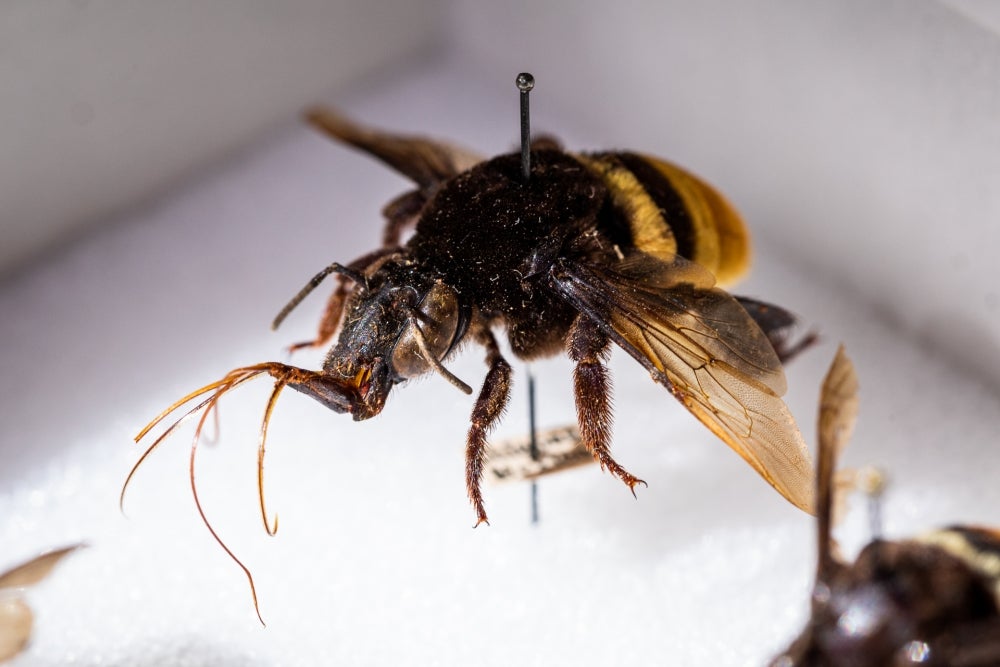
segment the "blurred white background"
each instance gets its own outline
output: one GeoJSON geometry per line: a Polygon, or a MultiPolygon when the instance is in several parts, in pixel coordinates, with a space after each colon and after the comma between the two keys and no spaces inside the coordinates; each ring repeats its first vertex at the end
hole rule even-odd
{"type": "MultiPolygon", "coordinates": [[[[0,410],[0,567],[70,540],[91,542],[35,594],[39,633],[23,664],[402,664],[611,664],[640,659],[677,664],[760,664],[792,635],[805,610],[811,563],[811,527],[622,355],[615,355],[618,458],[651,483],[637,500],[594,468],[565,474],[543,484],[543,525],[526,526],[526,489],[490,490],[491,527],[474,531],[462,486],[462,445],[471,403],[435,377],[396,391],[380,418],[357,425],[297,396],[283,396],[273,429],[268,487],[284,524],[276,540],[261,539],[256,519],[252,444],[266,388],[246,389],[222,406],[222,441],[200,455],[213,518],[255,569],[269,629],[256,626],[244,580],[198,524],[186,486],[186,438],[181,434],[140,472],[125,521],[115,507],[118,485],[137,454],[130,437],[164,405],[238,365],[283,358],[282,345],[310,336],[323,297],[314,297],[275,335],[266,329],[275,312],[318,268],[371,250],[379,237],[379,207],[407,185],[378,164],[317,137],[298,124],[305,105],[322,100],[374,125],[451,139],[489,154],[517,144],[516,72],[529,69],[539,81],[532,98],[534,128],[560,135],[571,149],[630,148],[670,158],[715,182],[745,212],[760,251],[752,278],[740,291],[783,304],[823,331],[824,343],[790,369],[788,401],[811,442],[817,386],[838,340],[845,340],[862,376],[862,417],[848,461],[885,464],[898,480],[886,514],[891,535],[958,520],[1000,524],[994,443],[1000,422],[1000,297],[996,251],[1000,237],[1000,23],[993,3],[931,0],[805,4],[793,0],[635,3],[311,2],[126,3],[82,1],[61,3],[7,2],[0,12],[0,410]]],[[[544,422],[572,420],[567,362],[539,364],[544,422]]],[[[478,350],[464,353],[454,370],[475,385],[484,371],[478,350]]],[[[524,430],[518,389],[500,436],[524,430]]],[[[865,541],[863,516],[844,526],[847,546],[865,541]]],[[[321,356],[304,354],[294,363],[314,368],[321,356]]]]}

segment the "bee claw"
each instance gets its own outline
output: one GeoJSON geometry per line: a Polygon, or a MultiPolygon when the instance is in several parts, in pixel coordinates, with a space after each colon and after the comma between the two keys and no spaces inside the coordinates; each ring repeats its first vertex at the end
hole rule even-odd
{"type": "Polygon", "coordinates": [[[633,478],[629,481],[626,481],[629,487],[629,489],[632,493],[633,497],[637,499],[635,487],[641,484],[648,489],[648,484],[644,480],[633,478]]]}

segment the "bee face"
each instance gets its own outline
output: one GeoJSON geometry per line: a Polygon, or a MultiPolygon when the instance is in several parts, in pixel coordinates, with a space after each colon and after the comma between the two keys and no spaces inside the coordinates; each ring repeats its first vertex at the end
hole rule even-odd
{"type": "Polygon", "coordinates": [[[343,328],[337,344],[330,351],[324,364],[324,374],[333,379],[337,389],[331,393],[345,396],[330,407],[339,412],[350,412],[355,420],[364,420],[380,413],[392,388],[397,384],[432,371],[454,347],[464,333],[468,319],[455,291],[440,280],[429,278],[409,261],[399,259],[383,264],[355,288],[347,305],[343,328]]]}

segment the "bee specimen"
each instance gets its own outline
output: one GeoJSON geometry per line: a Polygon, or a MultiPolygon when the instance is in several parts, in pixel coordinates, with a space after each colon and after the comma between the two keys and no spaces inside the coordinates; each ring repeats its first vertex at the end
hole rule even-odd
{"type": "Polygon", "coordinates": [[[903,541],[874,540],[863,549],[853,564],[836,557],[831,524],[837,457],[850,436],[857,411],[857,382],[853,367],[841,349],[824,383],[820,405],[816,503],[817,507],[818,559],[810,619],[805,629],[786,652],[772,662],[772,667],[883,667],[919,664],[954,667],[995,667],[1000,664],[1000,531],[977,527],[955,526],[903,541]]]}
{"type": "MultiPolygon", "coordinates": [[[[465,452],[467,492],[479,525],[488,519],[480,486],[487,457],[487,437],[508,403],[513,372],[494,333],[503,332],[515,357],[527,361],[565,352],[575,364],[574,389],[580,436],[590,456],[633,490],[644,482],[615,461],[610,450],[612,413],[607,358],[613,345],[619,346],[792,504],[809,512],[812,506],[813,472],[800,432],[781,398],[787,388],[780,357],[795,350],[785,345],[789,318],[783,310],[751,300],[740,301],[714,285],[730,285],[749,268],[749,238],[741,217],[726,199],[702,179],[666,161],[632,152],[570,153],[549,137],[529,143],[522,112],[522,151],[485,160],[468,151],[423,138],[396,135],[364,128],[327,109],[314,109],[306,118],[318,130],[383,162],[413,182],[416,187],[386,204],[382,246],[346,264],[333,263],[316,275],[274,319],[276,328],[310,291],[332,273],[336,283],[314,339],[294,348],[325,346],[338,335],[319,372],[272,361],[240,368],[176,401],[139,433],[137,441],[173,412],[198,397],[202,400],[156,438],[128,477],[183,419],[201,413],[194,439],[222,396],[253,378],[268,374],[276,381],[263,414],[258,453],[260,481],[268,423],[280,391],[289,386],[333,410],[363,421],[380,413],[391,390],[411,378],[434,372],[467,394],[473,389],[444,366],[463,344],[474,342],[484,349],[488,370],[472,411],[465,452]]],[[[267,531],[276,530],[266,511],[261,486],[260,509],[267,531]]]]}

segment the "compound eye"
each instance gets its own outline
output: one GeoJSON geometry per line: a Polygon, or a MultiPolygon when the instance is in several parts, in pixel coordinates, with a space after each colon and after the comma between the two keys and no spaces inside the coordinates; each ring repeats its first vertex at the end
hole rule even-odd
{"type": "Polygon", "coordinates": [[[392,366],[398,376],[405,379],[414,377],[432,371],[452,346],[459,324],[459,306],[457,294],[449,287],[437,281],[425,295],[412,314],[394,348],[392,356],[392,366]],[[426,359],[425,352],[433,356],[433,361],[426,359]],[[424,345],[419,341],[417,336],[422,336],[424,345]],[[419,332],[414,331],[414,327],[419,327],[419,332]]]}

